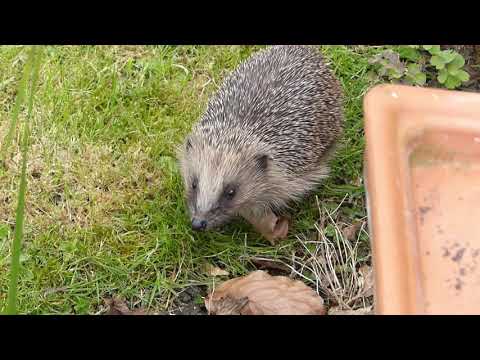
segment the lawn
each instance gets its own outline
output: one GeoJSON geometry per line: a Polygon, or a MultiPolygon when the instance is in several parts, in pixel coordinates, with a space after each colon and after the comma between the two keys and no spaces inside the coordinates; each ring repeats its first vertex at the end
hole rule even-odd
{"type": "MultiPolygon", "coordinates": [[[[19,313],[40,314],[95,314],[104,311],[104,298],[115,295],[124,298],[130,307],[143,307],[156,313],[174,308],[178,296],[185,289],[195,285],[205,289],[221,279],[212,277],[206,269],[208,264],[227,270],[230,277],[240,276],[257,268],[259,258],[281,261],[294,267],[293,275],[315,287],[319,275],[298,265],[308,244],[300,239],[311,239],[320,233],[335,237],[335,233],[353,224],[365,224],[364,188],[362,183],[363,141],[362,100],[371,83],[367,75],[370,57],[381,50],[373,47],[321,46],[321,50],[342,84],[345,94],[345,113],[346,129],[338,155],[332,162],[332,176],[304,203],[296,207],[294,226],[287,240],[277,247],[272,247],[241,221],[231,224],[221,231],[201,234],[192,232],[185,209],[182,185],[175,161],[175,149],[205,108],[208,98],[221,83],[223,77],[260,46],[45,46],[40,69],[39,82],[33,105],[30,152],[27,170],[28,182],[25,228],[18,293],[19,313]],[[328,213],[335,215],[328,224],[323,221],[328,213]]],[[[11,242],[15,220],[21,158],[19,147],[20,132],[18,130],[0,178],[0,311],[5,309],[8,291],[11,242]]],[[[0,142],[5,137],[27,53],[27,48],[2,46],[0,50],[0,142]]],[[[355,265],[368,264],[370,260],[368,233],[360,230],[357,240],[355,265]]],[[[319,293],[332,301],[320,288],[319,293]]],[[[202,302],[199,294],[193,301],[202,302]]]]}

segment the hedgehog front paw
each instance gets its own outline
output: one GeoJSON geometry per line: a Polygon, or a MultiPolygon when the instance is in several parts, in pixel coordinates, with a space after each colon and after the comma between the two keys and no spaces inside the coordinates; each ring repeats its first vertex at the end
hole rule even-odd
{"type": "Polygon", "coordinates": [[[277,216],[271,210],[261,215],[252,211],[245,211],[241,214],[245,219],[253,225],[257,232],[270,242],[272,246],[276,245],[278,241],[287,237],[289,228],[289,219],[284,216],[277,216]]]}
{"type": "Polygon", "coordinates": [[[271,230],[268,234],[264,234],[266,238],[271,244],[273,246],[277,245],[279,240],[285,239],[287,237],[289,228],[289,222],[288,218],[284,217],[277,217],[274,222],[271,230]]]}

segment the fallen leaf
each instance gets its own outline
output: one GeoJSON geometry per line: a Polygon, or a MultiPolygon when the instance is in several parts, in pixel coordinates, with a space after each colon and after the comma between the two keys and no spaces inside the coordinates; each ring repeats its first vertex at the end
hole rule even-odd
{"type": "Polygon", "coordinates": [[[363,184],[363,179],[362,177],[358,177],[357,179],[352,182],[352,184],[359,187],[360,186],[363,184]]]}
{"type": "Polygon", "coordinates": [[[139,308],[141,309],[130,310],[124,301],[117,297],[112,298],[104,299],[105,304],[107,305],[108,309],[105,315],[146,315],[146,313],[143,309],[139,308]]]}
{"type": "Polygon", "coordinates": [[[204,271],[207,275],[215,277],[216,276],[228,276],[229,274],[229,272],[213,265],[207,263],[204,267],[204,271]]]}
{"type": "Polygon", "coordinates": [[[363,266],[359,268],[358,272],[360,276],[360,280],[362,283],[362,294],[364,297],[368,297],[373,295],[374,285],[374,276],[372,267],[371,267],[367,265],[363,265],[363,266]]]}
{"type": "Polygon", "coordinates": [[[328,315],[373,315],[372,306],[367,307],[354,310],[345,310],[338,306],[334,307],[333,307],[328,310],[328,315]]]}
{"type": "Polygon", "coordinates": [[[350,241],[352,241],[356,240],[356,236],[358,232],[361,228],[363,223],[361,222],[357,222],[353,224],[345,227],[342,231],[344,238],[350,241]]]}
{"type": "Polygon", "coordinates": [[[230,309],[242,315],[325,315],[325,310],[322,298],[310,288],[300,281],[291,279],[284,276],[272,276],[263,271],[258,270],[246,276],[229,280],[224,282],[217,288],[212,291],[205,299],[205,305],[209,313],[213,315],[225,313],[225,309],[230,309]]]}
{"type": "Polygon", "coordinates": [[[267,260],[269,259],[252,258],[251,260],[253,264],[254,264],[260,269],[265,269],[280,270],[286,272],[290,272],[291,270],[289,267],[282,263],[277,261],[267,260]]]}
{"type": "Polygon", "coordinates": [[[214,315],[240,315],[243,308],[248,304],[249,300],[245,297],[238,299],[233,298],[229,295],[219,299],[215,302],[214,315]]]}

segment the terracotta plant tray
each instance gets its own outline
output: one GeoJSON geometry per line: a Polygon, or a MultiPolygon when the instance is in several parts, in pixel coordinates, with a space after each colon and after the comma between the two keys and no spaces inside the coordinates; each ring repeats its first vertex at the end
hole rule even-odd
{"type": "Polygon", "coordinates": [[[366,145],[365,160],[365,179],[375,278],[375,313],[380,314],[480,314],[480,94],[392,85],[383,85],[372,89],[364,99],[366,145]]]}

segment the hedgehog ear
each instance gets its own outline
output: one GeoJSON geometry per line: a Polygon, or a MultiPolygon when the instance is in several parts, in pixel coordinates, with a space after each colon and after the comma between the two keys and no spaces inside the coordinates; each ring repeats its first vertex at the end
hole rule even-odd
{"type": "Polygon", "coordinates": [[[188,138],[186,139],[185,148],[187,152],[191,150],[192,146],[192,144],[190,138],[188,138]]]}
{"type": "Polygon", "coordinates": [[[270,159],[268,155],[264,154],[259,154],[261,155],[257,155],[255,159],[257,165],[260,170],[265,171],[268,167],[268,163],[270,159]]]}

